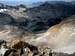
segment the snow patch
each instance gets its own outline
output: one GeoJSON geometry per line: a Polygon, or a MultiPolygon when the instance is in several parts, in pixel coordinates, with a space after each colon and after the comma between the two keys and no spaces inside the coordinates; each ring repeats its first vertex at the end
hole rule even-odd
{"type": "Polygon", "coordinates": [[[0,12],[4,12],[8,10],[6,9],[0,9],[0,12]]]}

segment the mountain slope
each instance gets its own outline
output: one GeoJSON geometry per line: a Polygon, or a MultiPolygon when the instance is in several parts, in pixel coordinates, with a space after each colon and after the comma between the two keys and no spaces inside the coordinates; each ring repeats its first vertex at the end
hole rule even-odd
{"type": "Polygon", "coordinates": [[[52,48],[54,51],[59,52],[70,53],[70,54],[74,52],[75,52],[74,50],[75,44],[75,18],[74,20],[75,16],[74,14],[74,16],[70,17],[63,21],[59,24],[56,25],[52,27],[45,33],[44,34],[44,35],[40,37],[35,40],[38,44],[41,43],[39,44],[44,45],[52,48]]]}
{"type": "Polygon", "coordinates": [[[44,2],[46,3],[42,3],[41,5],[35,7],[29,8],[25,8],[27,7],[23,5],[19,6],[5,6],[5,5],[1,7],[2,9],[2,7],[8,9],[5,13],[10,15],[15,19],[13,20],[18,23],[15,24],[26,28],[35,33],[39,33],[44,32],[52,26],[57,24],[61,22],[64,18],[71,16],[75,14],[75,5],[70,2],[44,2]]]}

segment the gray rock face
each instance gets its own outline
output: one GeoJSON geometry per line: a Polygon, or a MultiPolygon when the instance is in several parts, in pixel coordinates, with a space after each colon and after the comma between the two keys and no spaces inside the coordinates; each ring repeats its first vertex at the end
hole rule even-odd
{"type": "Polygon", "coordinates": [[[8,24],[12,22],[13,20],[13,19],[10,15],[2,13],[0,13],[0,25],[3,24],[8,24]]]}

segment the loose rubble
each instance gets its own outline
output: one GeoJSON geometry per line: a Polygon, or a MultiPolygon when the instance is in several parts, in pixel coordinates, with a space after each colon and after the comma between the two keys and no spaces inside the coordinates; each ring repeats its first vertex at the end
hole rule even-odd
{"type": "Polygon", "coordinates": [[[74,56],[75,54],[72,54],[60,53],[53,52],[50,48],[46,47],[39,46],[35,46],[25,42],[21,41],[19,41],[16,45],[15,43],[12,47],[8,47],[6,42],[4,41],[0,46],[0,56],[74,56]]]}

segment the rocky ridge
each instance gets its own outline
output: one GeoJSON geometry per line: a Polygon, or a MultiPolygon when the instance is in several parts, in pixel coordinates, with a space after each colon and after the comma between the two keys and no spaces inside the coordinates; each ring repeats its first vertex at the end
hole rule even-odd
{"type": "Polygon", "coordinates": [[[16,6],[2,6],[1,9],[3,7],[4,10],[4,8],[8,10],[7,11],[3,13],[11,15],[16,23],[16,25],[19,25],[25,28],[31,29],[29,30],[35,33],[44,32],[50,28],[52,26],[61,22],[64,18],[69,17],[75,14],[74,10],[75,12],[75,5],[70,2],[65,2],[61,1],[63,2],[50,2],[52,3],[47,2],[43,3],[40,5],[36,7],[28,8],[26,6],[22,5],[16,6]],[[40,27],[41,26],[43,27],[40,27]]]}
{"type": "Polygon", "coordinates": [[[75,54],[72,53],[74,53],[74,49],[73,48],[75,47],[74,44],[74,39],[75,33],[74,35],[75,30],[74,32],[75,24],[74,26],[75,21],[75,19],[74,21],[75,16],[72,16],[73,15],[75,14],[75,5],[72,4],[67,2],[68,3],[62,2],[64,3],[56,3],[52,4],[47,2],[37,7],[30,8],[26,8],[26,7],[22,5],[14,7],[12,6],[6,6],[6,7],[2,5],[2,7],[0,7],[2,11],[1,13],[0,11],[0,37],[1,41],[0,45],[1,47],[0,51],[0,55],[7,56],[14,56],[12,55],[17,56],[55,56],[53,55],[58,56],[72,56],[72,55],[74,56],[75,54]],[[66,54],[69,53],[71,54],[66,54]],[[60,13],[59,11],[60,9],[60,13]],[[71,15],[72,17],[70,17],[71,15]],[[70,18],[67,18],[68,17],[70,18]],[[67,45],[69,46],[66,46],[67,45]]]}

